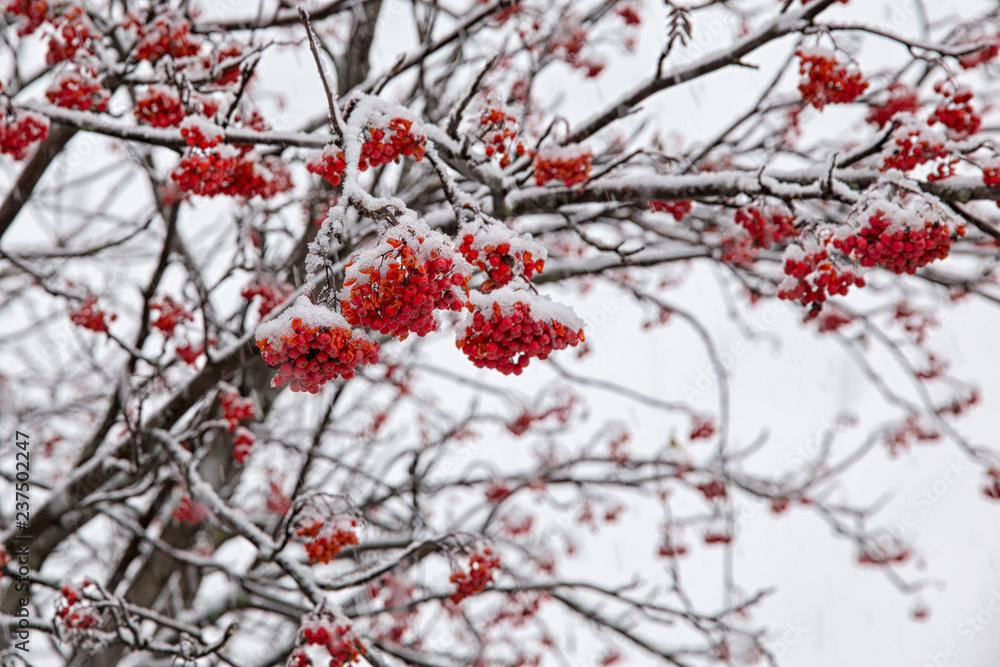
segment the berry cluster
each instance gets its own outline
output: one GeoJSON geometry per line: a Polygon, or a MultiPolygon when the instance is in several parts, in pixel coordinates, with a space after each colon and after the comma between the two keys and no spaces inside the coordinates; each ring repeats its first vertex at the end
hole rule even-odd
{"type": "Polygon", "coordinates": [[[304,540],[306,550],[310,563],[331,563],[345,545],[355,545],[360,542],[355,530],[358,524],[357,519],[340,517],[334,520],[313,519],[298,526],[295,531],[296,535],[304,540]]]}
{"type": "Polygon", "coordinates": [[[216,147],[223,141],[225,134],[223,129],[214,123],[200,116],[187,116],[180,124],[180,132],[188,146],[193,146],[205,150],[216,147]]]}
{"type": "Polygon", "coordinates": [[[301,298],[279,318],[258,326],[256,342],[267,364],[280,367],[270,386],[278,387],[288,383],[292,391],[318,392],[321,385],[339,376],[346,378],[354,377],[356,366],[378,362],[379,345],[361,331],[351,328],[342,316],[327,309],[310,304],[305,297],[301,298]]]}
{"type": "Polygon", "coordinates": [[[888,100],[881,104],[871,104],[865,121],[876,124],[880,129],[891,121],[897,113],[915,113],[919,108],[919,101],[917,92],[905,84],[896,81],[889,86],[888,100]]]}
{"type": "Polygon", "coordinates": [[[703,538],[705,545],[728,544],[732,543],[733,535],[726,530],[709,530],[704,534],[703,538]]]}
{"type": "Polygon", "coordinates": [[[854,317],[842,310],[837,308],[827,308],[817,317],[818,331],[822,333],[837,331],[844,326],[854,321],[854,317]]]}
{"type": "Polygon", "coordinates": [[[680,221],[691,211],[693,204],[692,200],[680,200],[676,201],[656,200],[652,200],[647,203],[648,208],[654,211],[667,213],[673,216],[676,221],[680,221]]]}
{"type": "Polygon", "coordinates": [[[189,495],[185,493],[182,497],[173,511],[172,516],[178,521],[184,523],[196,524],[206,519],[210,513],[208,508],[204,505],[198,502],[193,501],[189,495]]]}
{"type": "Polygon", "coordinates": [[[215,150],[203,151],[192,149],[184,155],[171,173],[171,178],[181,192],[210,197],[221,195],[236,196],[249,199],[257,195],[266,200],[292,188],[291,176],[286,165],[272,156],[261,159],[255,154],[248,154],[236,146],[219,146],[215,150]]]}
{"type": "Polygon", "coordinates": [[[859,554],[858,559],[858,563],[864,565],[886,566],[895,563],[902,563],[909,559],[912,555],[911,551],[894,539],[891,545],[872,545],[864,547],[859,554]]]}
{"type": "MultiPolygon", "coordinates": [[[[72,322],[77,325],[98,332],[107,332],[109,328],[108,323],[106,319],[107,315],[103,310],[96,308],[98,296],[88,296],[78,309],[70,313],[70,317],[72,322]]],[[[112,322],[118,317],[113,313],[109,318],[112,322]]]]}
{"type": "Polygon", "coordinates": [[[339,185],[346,168],[344,151],[332,143],[326,146],[322,152],[311,157],[306,164],[308,171],[320,175],[333,186],[339,185]]]}
{"type": "Polygon", "coordinates": [[[853,255],[861,265],[866,267],[881,266],[898,274],[914,274],[916,270],[936,260],[946,258],[951,249],[953,233],[958,237],[965,234],[964,226],[960,225],[953,231],[949,225],[936,221],[924,220],[922,228],[911,228],[908,224],[895,221],[882,210],[878,210],[869,216],[867,225],[849,235],[840,235],[834,238],[833,245],[844,253],[853,255]]]}
{"type": "Polygon", "coordinates": [[[237,389],[229,385],[223,385],[222,389],[219,396],[220,406],[223,411],[223,418],[228,422],[228,429],[230,433],[235,432],[239,426],[241,421],[255,417],[255,411],[252,399],[242,397],[237,389]]]}
{"type": "Polygon", "coordinates": [[[146,24],[137,17],[131,16],[130,25],[137,29],[139,40],[133,52],[135,59],[155,62],[165,57],[182,58],[197,55],[201,49],[201,42],[190,36],[190,24],[172,13],[164,13],[157,17],[151,25],[146,24]]]}
{"type": "Polygon", "coordinates": [[[958,62],[963,69],[971,69],[976,67],[981,64],[991,61],[1000,55],[1000,33],[998,33],[987,42],[975,50],[960,57],[958,62]]]}
{"type": "MultiPolygon", "coordinates": [[[[213,56],[203,56],[201,60],[205,69],[210,69],[214,67],[219,67],[222,63],[227,61],[241,58],[243,55],[243,48],[237,44],[229,44],[218,47],[213,56]]],[[[240,78],[241,70],[239,65],[232,65],[223,69],[218,77],[211,82],[214,86],[226,86],[236,83],[240,78]]]]}
{"type": "Polygon", "coordinates": [[[257,296],[261,297],[259,308],[259,317],[264,318],[276,307],[287,299],[293,293],[294,289],[291,285],[281,283],[276,280],[258,276],[241,291],[241,296],[249,300],[257,296]]]}
{"type": "Polygon", "coordinates": [[[422,160],[425,150],[425,136],[412,134],[412,121],[404,118],[394,118],[389,121],[388,134],[381,128],[367,128],[366,133],[366,138],[361,147],[361,155],[358,166],[361,171],[391,162],[401,156],[412,156],[418,161],[422,160]]]}
{"type": "Polygon", "coordinates": [[[865,279],[850,270],[840,268],[830,258],[826,248],[815,244],[809,244],[805,249],[793,244],[786,249],[783,267],[786,277],[779,287],[777,295],[780,299],[797,300],[804,305],[810,305],[809,317],[818,316],[828,296],[846,295],[850,286],[865,287],[865,279]]]}
{"type": "Polygon", "coordinates": [[[687,554],[688,550],[687,545],[678,544],[671,538],[669,534],[665,534],[663,543],[659,547],[657,553],[660,557],[669,558],[675,558],[687,554]]]}
{"type": "Polygon", "coordinates": [[[479,269],[487,272],[488,277],[479,288],[484,293],[506,285],[516,276],[522,277],[526,280],[530,281],[535,272],[541,273],[544,268],[546,252],[544,247],[532,241],[525,236],[519,237],[512,235],[506,227],[496,226],[492,229],[484,227],[474,228],[468,226],[459,232],[462,240],[458,250],[468,262],[479,269]]]}
{"type": "Polygon", "coordinates": [[[720,479],[712,479],[696,485],[695,488],[708,500],[712,500],[716,498],[727,498],[727,489],[724,481],[720,479]]]}
{"type": "Polygon", "coordinates": [[[50,19],[47,0],[8,0],[2,10],[27,20],[21,21],[17,31],[18,36],[24,37],[31,34],[50,19]]]}
{"type": "Polygon", "coordinates": [[[74,58],[79,50],[93,54],[93,42],[100,36],[84,13],[82,7],[72,6],[61,14],[54,28],[49,40],[46,61],[49,66],[74,58]]]}
{"type": "Polygon", "coordinates": [[[179,124],[185,118],[186,112],[179,94],[174,88],[161,85],[153,85],[137,97],[133,112],[139,122],[145,123],[155,127],[171,127],[179,124]]]}
{"type": "MultiPolygon", "coordinates": [[[[315,619],[305,622],[302,631],[302,640],[305,644],[324,647],[331,657],[329,667],[343,667],[360,661],[366,650],[346,617],[328,619],[315,619]]],[[[304,648],[300,647],[293,652],[289,662],[289,667],[311,667],[313,663],[304,648]]]]}
{"type": "Polygon", "coordinates": [[[715,420],[711,417],[705,418],[696,415],[693,419],[692,428],[689,436],[690,440],[709,439],[715,434],[716,430],[715,420]]]}
{"type": "Polygon", "coordinates": [[[934,90],[945,98],[944,102],[937,106],[928,120],[930,126],[940,121],[949,131],[949,136],[954,139],[962,139],[976,133],[982,125],[982,118],[970,104],[974,94],[970,89],[962,87],[953,90],[945,88],[943,84],[939,82],[934,86],[934,90]]]}
{"type": "Polygon", "coordinates": [[[583,323],[571,310],[530,292],[504,288],[487,295],[474,295],[474,309],[470,317],[466,319],[464,332],[459,334],[457,345],[478,368],[493,368],[505,374],[520,375],[532,358],[546,359],[551,352],[575,345],[584,340],[583,323]]]}
{"type": "Polygon", "coordinates": [[[928,180],[936,180],[951,176],[958,161],[957,157],[953,156],[946,147],[946,139],[938,133],[916,124],[903,122],[893,131],[891,141],[883,152],[880,170],[898,169],[905,172],[933,160],[939,160],[935,170],[928,175],[928,180]]]}
{"type": "Polygon", "coordinates": [[[727,228],[720,237],[721,261],[735,266],[748,267],[754,263],[756,259],[754,241],[753,237],[742,228],[727,228]]]}
{"type": "Polygon", "coordinates": [[[834,52],[817,48],[808,50],[799,48],[796,53],[800,59],[800,73],[804,77],[798,86],[803,99],[817,109],[821,110],[828,104],[850,103],[862,95],[869,85],[860,72],[841,63],[834,52]]]}
{"type": "Polygon", "coordinates": [[[553,52],[562,53],[563,60],[572,67],[585,70],[587,78],[593,78],[597,76],[603,71],[605,64],[595,59],[582,56],[582,51],[587,41],[587,32],[585,28],[577,27],[564,39],[553,40],[552,45],[553,52]]]}
{"type": "Polygon", "coordinates": [[[641,18],[638,5],[627,4],[621,6],[616,10],[616,14],[624,20],[626,25],[633,26],[641,25],[641,18]]]}
{"type": "Polygon", "coordinates": [[[31,146],[38,141],[45,139],[48,135],[49,129],[49,122],[47,118],[31,112],[16,112],[12,114],[4,115],[0,120],[0,153],[11,155],[16,161],[25,158],[31,146]]]}
{"type": "Polygon", "coordinates": [[[457,604],[469,596],[482,592],[494,579],[494,570],[501,568],[499,557],[494,555],[491,549],[487,546],[471,555],[468,571],[460,570],[453,573],[450,578],[451,582],[456,584],[456,590],[449,597],[452,603],[457,604]]]}
{"type": "Polygon", "coordinates": [[[342,311],[348,322],[354,325],[362,325],[403,340],[411,333],[423,336],[435,330],[438,323],[433,310],[463,310],[465,303],[463,296],[468,293],[467,284],[471,269],[453,250],[446,236],[429,229],[423,222],[414,220],[397,226],[383,236],[375,248],[356,253],[345,266],[345,278],[340,296],[342,311]]]}
{"type": "Polygon", "coordinates": [[[486,142],[484,150],[487,158],[499,157],[499,166],[506,169],[512,161],[512,156],[519,157],[526,154],[533,156],[534,150],[526,147],[522,140],[517,140],[515,145],[516,131],[510,124],[516,123],[516,117],[505,113],[500,109],[491,107],[482,112],[480,119],[480,125],[483,137],[486,142]]]}
{"type": "Polygon", "coordinates": [[[990,468],[987,472],[988,479],[986,487],[983,487],[983,493],[989,498],[995,500],[1000,500],[1000,469],[996,468],[990,468]]]}
{"type": "Polygon", "coordinates": [[[87,586],[89,582],[85,580],[80,588],[67,583],[60,588],[60,596],[55,603],[57,622],[64,626],[68,631],[79,631],[94,628],[100,623],[100,617],[96,609],[83,598],[82,588],[87,586]]]}
{"type": "Polygon", "coordinates": [[[242,426],[238,426],[233,434],[233,458],[237,463],[242,464],[246,461],[250,454],[253,445],[256,439],[252,431],[242,426]]]}
{"type": "Polygon", "coordinates": [[[996,187],[1000,186],[1000,159],[995,158],[982,164],[983,176],[983,181],[985,185],[992,187],[996,187]]]}
{"type": "Polygon", "coordinates": [[[194,321],[191,313],[181,304],[168,295],[161,295],[150,300],[150,309],[158,311],[158,315],[150,321],[150,325],[159,329],[167,336],[172,336],[178,323],[182,321],[194,321]]]}
{"type": "Polygon", "coordinates": [[[795,236],[797,232],[794,225],[794,215],[784,207],[768,206],[746,206],[737,210],[735,217],[735,222],[747,230],[753,238],[755,246],[768,249],[775,243],[780,243],[795,236]]]}
{"type": "Polygon", "coordinates": [[[540,186],[552,180],[559,180],[569,187],[585,181],[591,176],[593,152],[577,147],[569,147],[560,150],[551,148],[545,150],[537,155],[534,162],[534,170],[536,185],[540,186]]]}
{"type": "Polygon", "coordinates": [[[176,345],[175,349],[177,356],[189,365],[194,366],[197,362],[198,358],[204,353],[204,346],[199,344],[198,345],[188,342],[184,342],[184,343],[176,345]]]}
{"type": "Polygon", "coordinates": [[[106,112],[111,93],[105,89],[97,77],[97,71],[90,67],[79,67],[71,65],[61,70],[45,93],[47,98],[51,103],[61,107],[89,111],[106,112]]]}

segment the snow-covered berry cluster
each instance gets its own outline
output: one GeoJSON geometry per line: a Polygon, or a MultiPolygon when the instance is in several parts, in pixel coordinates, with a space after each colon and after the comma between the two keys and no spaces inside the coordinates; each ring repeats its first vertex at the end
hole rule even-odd
{"type": "Polygon", "coordinates": [[[181,192],[210,197],[221,195],[236,196],[249,199],[257,195],[266,200],[292,188],[291,175],[286,165],[272,156],[262,158],[255,153],[242,151],[238,146],[223,145],[207,151],[195,148],[189,149],[171,173],[171,179],[181,192]]]}
{"type": "Polygon", "coordinates": [[[352,256],[345,268],[345,278],[340,295],[342,311],[349,323],[368,327],[404,340],[410,332],[423,336],[435,330],[438,324],[434,310],[462,310],[466,304],[467,284],[472,269],[454,250],[448,237],[428,227],[424,222],[411,216],[382,234],[376,247],[359,251],[352,256]]]}
{"type": "Polygon", "coordinates": [[[936,168],[927,176],[928,180],[942,179],[952,175],[958,160],[946,147],[946,138],[941,134],[919,123],[910,115],[905,115],[900,123],[893,131],[891,138],[882,152],[881,171],[896,169],[907,172],[922,164],[937,160],[936,168]]]}
{"type": "Polygon", "coordinates": [[[18,26],[17,35],[23,37],[31,34],[50,19],[47,0],[8,0],[3,7],[3,11],[22,18],[18,26]]]}
{"type": "Polygon", "coordinates": [[[527,290],[516,290],[506,286],[487,294],[472,294],[473,311],[467,317],[456,344],[478,368],[493,368],[505,374],[520,375],[532,358],[546,359],[551,352],[575,345],[584,340],[583,322],[571,309],[527,290]]]}
{"type": "Polygon", "coordinates": [[[535,272],[542,273],[547,254],[546,249],[526,235],[517,235],[504,225],[481,225],[471,222],[459,230],[460,245],[458,250],[470,264],[486,272],[488,277],[479,287],[480,291],[487,292],[506,285],[517,276],[529,282],[535,272]]]}
{"type": "Polygon", "coordinates": [[[14,160],[20,160],[26,157],[30,148],[37,142],[46,138],[49,131],[49,122],[47,118],[36,113],[18,111],[0,116],[0,153],[9,154],[14,160]]]}
{"type": "MultiPolygon", "coordinates": [[[[313,617],[304,621],[301,632],[301,642],[307,646],[318,646],[324,648],[330,656],[329,667],[346,667],[361,660],[367,651],[346,617],[341,614],[334,616],[313,617]]],[[[303,645],[294,650],[289,660],[288,667],[312,667],[313,662],[303,645]]]]}
{"type": "Polygon", "coordinates": [[[172,87],[163,85],[152,85],[138,95],[133,112],[139,122],[148,124],[154,127],[171,127],[180,124],[187,114],[178,91],[172,87]]]}
{"type": "Polygon", "coordinates": [[[418,161],[422,160],[425,150],[426,136],[412,132],[413,121],[405,118],[396,117],[391,119],[388,125],[388,130],[378,127],[372,127],[365,130],[366,137],[361,146],[361,155],[358,166],[361,171],[394,161],[401,156],[411,156],[418,161]]]}
{"type": "Polygon", "coordinates": [[[46,91],[46,98],[52,103],[61,107],[86,111],[106,112],[111,93],[103,87],[97,76],[97,70],[91,67],[82,67],[71,64],[62,68],[54,78],[52,83],[46,91]]]}
{"type": "Polygon", "coordinates": [[[192,115],[185,118],[180,123],[180,132],[188,146],[193,146],[205,150],[216,147],[223,141],[225,134],[223,128],[204,117],[192,115]]]}
{"type": "Polygon", "coordinates": [[[992,187],[996,187],[1000,186],[1000,158],[994,157],[982,162],[981,166],[983,173],[983,181],[985,185],[992,187]]]}
{"type": "Polygon", "coordinates": [[[546,147],[536,155],[534,163],[534,170],[536,185],[540,186],[550,181],[557,180],[562,182],[568,187],[586,181],[590,176],[592,169],[593,152],[581,146],[567,146],[565,147],[546,147]]]}
{"type": "Polygon", "coordinates": [[[318,392],[321,385],[337,377],[352,378],[358,365],[378,362],[379,345],[362,331],[351,327],[343,316],[326,308],[311,304],[303,295],[277,319],[261,324],[256,330],[256,342],[268,364],[279,368],[270,386],[278,387],[288,383],[292,391],[318,392]]]}
{"type": "Polygon", "coordinates": [[[693,206],[692,200],[679,200],[675,201],[659,200],[650,200],[647,205],[650,210],[667,213],[673,216],[676,221],[681,221],[691,210],[693,206]]]}
{"type": "Polygon", "coordinates": [[[973,107],[971,103],[973,96],[972,90],[966,87],[947,87],[941,82],[934,85],[934,90],[946,99],[936,107],[928,121],[929,126],[939,122],[947,128],[949,137],[956,140],[963,139],[977,132],[982,124],[982,117],[973,107]]]}
{"type": "Polygon", "coordinates": [[[339,185],[346,168],[345,153],[335,144],[331,143],[326,146],[322,152],[314,155],[307,160],[306,165],[308,171],[320,175],[333,186],[339,185]]]}
{"type": "Polygon", "coordinates": [[[993,60],[1000,54],[1000,30],[984,39],[977,40],[972,44],[979,45],[976,49],[959,57],[959,64],[964,69],[972,69],[980,65],[993,60]]]}
{"type": "Polygon", "coordinates": [[[80,50],[93,54],[93,44],[101,36],[87,17],[82,7],[78,6],[70,6],[53,21],[53,28],[49,39],[46,61],[49,66],[73,59],[80,50]]]}
{"type": "Polygon", "coordinates": [[[945,258],[949,254],[954,237],[965,235],[964,224],[956,224],[922,215],[915,211],[908,211],[888,205],[883,208],[862,211],[859,217],[862,221],[860,228],[846,227],[838,231],[832,242],[835,248],[848,255],[852,255],[863,267],[881,266],[898,274],[914,274],[916,270],[936,260],[945,258]]]}
{"type": "Polygon", "coordinates": [[[798,86],[803,99],[817,109],[821,110],[828,104],[840,104],[852,102],[865,92],[869,84],[864,78],[861,72],[840,62],[835,51],[817,47],[808,49],[802,47],[795,52],[800,59],[799,71],[804,76],[798,86]]]}
{"type": "Polygon", "coordinates": [[[509,166],[513,158],[525,155],[533,155],[535,151],[526,147],[523,141],[516,139],[516,117],[505,112],[501,108],[489,107],[482,112],[479,122],[481,135],[485,143],[484,151],[487,158],[498,157],[501,169],[509,166]]]}
{"type": "Polygon", "coordinates": [[[354,517],[337,516],[327,519],[315,517],[300,521],[295,530],[295,534],[304,544],[310,563],[329,563],[338,555],[344,546],[358,544],[359,540],[356,530],[358,523],[354,517]]]}
{"type": "Polygon", "coordinates": [[[100,623],[101,618],[97,610],[89,600],[84,597],[82,590],[90,584],[85,579],[80,587],[68,583],[63,585],[60,590],[60,597],[56,600],[55,607],[56,622],[64,628],[70,636],[78,635],[82,631],[97,627],[100,623]]]}
{"type": "Polygon", "coordinates": [[[784,254],[783,269],[786,276],[779,286],[777,295],[780,299],[797,300],[804,305],[810,306],[809,316],[814,317],[821,313],[822,306],[829,296],[846,295],[851,286],[865,287],[865,279],[851,270],[839,266],[829,255],[827,248],[814,241],[806,240],[803,247],[797,244],[787,246],[784,254]]]}
{"type": "Polygon", "coordinates": [[[768,249],[775,243],[780,243],[797,235],[794,223],[794,215],[785,206],[769,205],[752,205],[742,207],[736,211],[734,221],[748,231],[753,239],[756,247],[768,249]]]}
{"type": "Polygon", "coordinates": [[[471,553],[468,570],[458,570],[451,575],[450,581],[456,585],[456,589],[449,597],[452,603],[457,604],[469,596],[482,592],[488,585],[494,581],[495,570],[500,569],[501,565],[499,557],[493,554],[491,547],[485,546],[481,550],[471,553]]]}
{"type": "Polygon", "coordinates": [[[137,30],[138,42],[133,53],[136,60],[146,60],[155,62],[165,57],[176,59],[194,56],[198,54],[202,46],[201,42],[190,35],[190,23],[173,12],[164,12],[155,18],[151,24],[144,22],[136,16],[131,17],[129,25],[137,30]]]}
{"type": "Polygon", "coordinates": [[[72,322],[77,325],[98,332],[107,332],[109,328],[108,320],[113,321],[118,317],[114,313],[109,316],[102,310],[96,307],[98,296],[91,295],[85,299],[78,309],[70,313],[70,317],[72,322]]]}
{"type": "Polygon", "coordinates": [[[917,91],[900,82],[893,82],[888,89],[888,96],[884,103],[870,103],[866,121],[874,124],[881,128],[890,122],[897,113],[916,113],[920,105],[917,91]]]}

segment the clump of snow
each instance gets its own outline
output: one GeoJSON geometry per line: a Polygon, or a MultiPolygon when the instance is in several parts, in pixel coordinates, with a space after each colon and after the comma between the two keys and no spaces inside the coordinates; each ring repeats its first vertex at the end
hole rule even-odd
{"type": "Polygon", "coordinates": [[[584,156],[593,156],[593,152],[588,148],[581,144],[574,144],[563,146],[549,144],[539,149],[536,156],[537,160],[543,160],[567,162],[573,161],[584,156]]]}
{"type": "MultiPolygon", "coordinates": [[[[494,304],[498,305],[503,316],[514,314],[517,303],[523,303],[529,306],[531,317],[537,321],[558,322],[573,330],[583,330],[584,322],[571,307],[553,301],[547,296],[535,293],[529,290],[517,289],[507,286],[488,293],[474,292],[470,293],[470,300],[478,310],[492,316],[494,304]]],[[[466,326],[471,326],[473,314],[466,315],[466,326]]]]}
{"type": "MultiPolygon", "coordinates": [[[[308,297],[303,295],[298,298],[293,305],[282,312],[280,316],[259,325],[256,330],[256,340],[280,340],[283,335],[292,335],[293,331],[293,320],[298,319],[310,326],[332,328],[352,329],[343,316],[327,307],[311,303],[308,297]]],[[[366,336],[361,330],[354,330],[353,336],[366,336]]]]}

